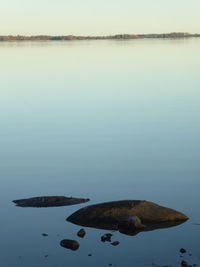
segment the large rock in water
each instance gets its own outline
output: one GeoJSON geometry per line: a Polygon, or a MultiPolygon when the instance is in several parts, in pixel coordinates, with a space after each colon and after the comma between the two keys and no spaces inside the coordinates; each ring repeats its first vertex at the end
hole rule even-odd
{"type": "Polygon", "coordinates": [[[87,206],[77,211],[68,217],[67,221],[83,226],[87,226],[97,228],[115,230],[120,230],[121,232],[128,233],[130,229],[134,232],[138,230],[141,231],[145,231],[174,226],[186,221],[188,217],[182,213],[169,208],[164,207],[151,202],[146,201],[134,200],[124,200],[122,201],[116,201],[87,206]]]}

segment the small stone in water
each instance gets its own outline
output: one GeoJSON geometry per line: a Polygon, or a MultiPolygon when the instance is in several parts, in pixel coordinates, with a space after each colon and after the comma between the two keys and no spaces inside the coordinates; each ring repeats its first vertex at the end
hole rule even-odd
{"type": "Polygon", "coordinates": [[[180,253],[184,254],[185,252],[186,254],[186,250],[183,248],[181,248],[180,251],[180,253]]]}
{"type": "Polygon", "coordinates": [[[84,237],[86,233],[84,229],[80,229],[77,233],[77,237],[78,236],[82,238],[84,237]]]}
{"type": "Polygon", "coordinates": [[[181,261],[181,266],[184,267],[188,267],[188,263],[185,261],[181,261]]]}
{"type": "Polygon", "coordinates": [[[49,235],[45,233],[43,233],[43,234],[41,235],[45,237],[49,235]]]}
{"type": "Polygon", "coordinates": [[[103,242],[107,242],[105,241],[110,242],[111,242],[111,238],[113,235],[109,233],[106,233],[108,234],[103,234],[105,235],[101,236],[101,241],[103,242]]]}
{"type": "Polygon", "coordinates": [[[119,241],[115,241],[111,243],[111,245],[116,246],[120,244],[120,242],[119,241]]]}
{"type": "Polygon", "coordinates": [[[78,242],[74,240],[65,239],[61,241],[60,244],[62,247],[73,250],[74,251],[78,249],[80,245],[79,244],[78,242]]]}

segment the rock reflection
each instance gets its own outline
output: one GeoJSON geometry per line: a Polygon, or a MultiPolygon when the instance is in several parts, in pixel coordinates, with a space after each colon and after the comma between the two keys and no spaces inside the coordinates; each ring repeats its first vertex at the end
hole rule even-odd
{"type": "Polygon", "coordinates": [[[105,230],[109,230],[118,231],[123,234],[128,235],[134,236],[141,232],[151,231],[161,229],[173,227],[177,226],[185,222],[181,221],[177,222],[163,222],[156,223],[154,222],[144,224],[146,225],[142,228],[136,228],[132,225],[131,227],[131,224],[126,226],[124,223],[124,225],[118,222],[115,223],[110,221],[111,222],[102,222],[104,221],[98,222],[88,222],[88,224],[85,220],[83,224],[80,224],[80,220],[78,224],[78,225],[88,227],[105,230]]]}

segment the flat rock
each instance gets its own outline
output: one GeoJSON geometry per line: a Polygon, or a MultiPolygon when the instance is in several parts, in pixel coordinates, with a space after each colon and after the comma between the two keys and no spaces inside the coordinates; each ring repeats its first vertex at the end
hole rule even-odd
{"type": "Polygon", "coordinates": [[[73,205],[87,202],[91,199],[78,198],[61,196],[42,196],[40,197],[36,197],[24,199],[14,200],[12,201],[17,205],[15,206],[26,207],[51,207],[62,206],[73,205]]]}

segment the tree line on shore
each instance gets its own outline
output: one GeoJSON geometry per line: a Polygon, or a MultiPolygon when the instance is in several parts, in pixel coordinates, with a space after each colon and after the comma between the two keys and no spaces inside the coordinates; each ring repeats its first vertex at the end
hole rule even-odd
{"type": "Polygon", "coordinates": [[[174,32],[172,33],[149,34],[121,34],[106,36],[82,36],[68,35],[58,36],[42,35],[28,36],[18,35],[14,36],[12,35],[0,36],[0,41],[55,41],[82,40],[118,40],[131,39],[135,39],[156,38],[161,38],[163,39],[168,38],[170,39],[181,38],[200,37],[200,34],[194,34],[179,32],[174,32]]]}

